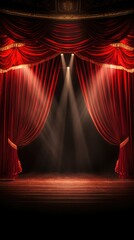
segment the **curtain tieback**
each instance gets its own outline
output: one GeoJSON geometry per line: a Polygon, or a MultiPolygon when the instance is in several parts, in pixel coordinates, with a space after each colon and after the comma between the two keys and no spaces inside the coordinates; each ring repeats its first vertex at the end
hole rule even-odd
{"type": "Polygon", "coordinates": [[[8,143],[13,149],[17,150],[18,149],[16,144],[14,144],[8,137],[8,143]]]}
{"type": "Polygon", "coordinates": [[[129,141],[129,137],[127,137],[126,139],[125,137],[125,141],[124,139],[120,144],[120,149],[124,147],[129,141]]]}

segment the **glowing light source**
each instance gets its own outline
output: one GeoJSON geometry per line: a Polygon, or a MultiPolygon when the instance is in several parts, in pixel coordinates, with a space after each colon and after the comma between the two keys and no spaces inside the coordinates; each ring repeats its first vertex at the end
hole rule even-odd
{"type": "Polygon", "coordinates": [[[74,60],[74,54],[72,53],[71,55],[69,65],[71,73],[72,71],[74,60]]]}
{"type": "Polygon", "coordinates": [[[62,66],[63,70],[64,78],[66,77],[66,69],[67,71],[66,66],[65,58],[63,53],[61,53],[61,58],[62,66]]]}
{"type": "Polygon", "coordinates": [[[68,71],[70,68],[68,65],[67,67],[68,71]]]}

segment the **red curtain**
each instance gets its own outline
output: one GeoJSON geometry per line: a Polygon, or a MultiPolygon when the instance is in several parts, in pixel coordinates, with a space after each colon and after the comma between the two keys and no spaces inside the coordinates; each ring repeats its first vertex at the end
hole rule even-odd
{"type": "Polygon", "coordinates": [[[26,18],[1,14],[0,22],[1,28],[0,33],[0,70],[4,69],[4,70],[20,64],[28,64],[41,61],[45,59],[49,60],[62,52],[76,53],[80,58],[87,60],[87,58],[93,61],[101,63],[116,64],[123,66],[125,68],[131,69],[134,61],[134,32],[133,17],[132,15],[100,19],[92,19],[80,21],[55,21],[43,19],[26,18]],[[118,45],[111,45],[114,43],[122,43],[132,47],[131,51],[118,45]],[[9,49],[9,45],[12,40],[15,44],[9,49]]]}
{"type": "Polygon", "coordinates": [[[119,163],[116,170],[123,176],[130,176],[133,171],[132,136],[133,108],[132,110],[133,95],[132,97],[133,85],[132,80],[134,69],[134,32],[133,15],[115,17],[111,18],[92,19],[79,21],[56,21],[43,19],[20,17],[1,14],[0,19],[0,108],[1,120],[0,125],[1,129],[0,134],[0,155],[1,159],[0,163],[1,175],[13,175],[13,173],[18,172],[18,162],[13,160],[18,156],[7,142],[9,137],[15,145],[25,145],[32,141],[38,134],[41,129],[49,111],[58,75],[58,70],[56,75],[54,65],[58,68],[55,61],[51,59],[64,52],[70,53],[74,53],[83,60],[92,61],[91,63],[82,62],[77,59],[77,70],[82,89],[86,102],[88,108],[92,114],[92,118],[98,129],[105,139],[109,141],[113,144],[121,144],[121,149],[119,159],[119,163]],[[111,64],[115,68],[123,69],[131,73],[124,72],[121,70],[106,69],[103,77],[102,64],[111,64]],[[44,96],[49,96],[45,103],[46,112],[42,115],[41,109],[37,107],[41,100],[41,107],[44,96]],[[94,93],[92,97],[87,98],[90,87],[94,93]],[[42,96],[42,87],[48,91],[46,95],[42,96]],[[97,72],[101,71],[100,84],[98,80],[97,72]],[[116,115],[119,110],[119,116],[114,120],[111,116],[116,115]],[[40,65],[34,67],[29,67],[35,63],[40,65]],[[51,60],[48,63],[41,63],[45,60],[51,60]],[[34,79],[37,74],[38,83],[34,79]],[[90,85],[88,76],[90,76],[91,80],[90,85]],[[111,124],[108,121],[108,117],[114,121],[110,120],[111,124]],[[17,69],[21,67],[27,67],[24,69],[17,69]],[[34,106],[37,111],[37,116],[35,113],[34,106]],[[117,131],[114,126],[119,126],[117,131]],[[97,76],[94,82],[94,74],[97,76]],[[100,102],[100,108],[96,105],[100,102]],[[53,64],[51,69],[49,63],[53,64]],[[39,102],[40,93],[42,97],[39,102]],[[108,100],[107,104],[103,100],[108,100]],[[107,110],[111,108],[111,113],[107,110]],[[129,143],[124,139],[129,139],[129,143]],[[120,121],[123,121],[120,127],[120,121]],[[93,62],[101,65],[98,66],[93,62]],[[51,74],[53,69],[54,75],[51,74]],[[47,83],[46,79],[50,79],[47,83]],[[97,88],[97,96],[95,88],[97,88]],[[96,82],[96,87],[93,86],[96,82]]]}
{"type": "Polygon", "coordinates": [[[12,148],[11,147],[8,142],[8,137],[11,142],[18,146],[23,146],[28,144],[34,140],[39,134],[43,128],[49,112],[57,82],[60,65],[60,58],[58,57],[54,59],[43,63],[36,66],[23,68],[21,69],[8,71],[7,73],[0,74],[0,105],[1,119],[0,123],[1,127],[0,138],[0,175],[10,177],[18,174],[19,170],[18,162],[17,151],[12,148]]]}
{"type": "Polygon", "coordinates": [[[0,58],[0,72],[6,72],[6,70],[9,70],[15,68],[15,66],[23,65],[28,64],[39,63],[45,60],[46,61],[51,59],[59,55],[59,53],[51,49],[45,45],[40,43],[27,44],[20,42],[16,42],[13,40],[7,37],[8,36],[1,35],[0,58]]]}
{"type": "MultiPolygon", "coordinates": [[[[130,69],[130,72],[133,68],[134,70],[134,48],[132,47],[129,48],[127,44],[127,46],[123,46],[120,41],[120,43],[111,45],[104,46],[106,45],[98,46],[93,46],[87,50],[81,51],[76,53],[76,55],[80,58],[84,60],[89,61],[89,59],[93,62],[100,64],[110,64],[118,66],[122,66],[125,69],[130,69]]],[[[133,37],[134,39],[134,36],[133,37]]]]}
{"type": "Polygon", "coordinates": [[[125,178],[134,176],[134,166],[133,143],[133,116],[132,114],[134,109],[133,107],[134,97],[133,93],[134,89],[134,75],[125,71],[99,66],[95,64],[81,60],[76,57],[76,66],[80,84],[81,88],[87,108],[97,129],[104,139],[110,143],[116,145],[120,145],[120,152],[119,157],[118,166],[116,166],[116,170],[121,177],[125,178]]]}
{"type": "MultiPolygon", "coordinates": [[[[98,44],[109,44],[116,41],[120,41],[125,38],[133,27],[133,15],[114,17],[109,18],[93,19],[77,21],[60,21],[32,18],[26,18],[1,14],[0,23],[1,27],[1,31],[13,40],[28,43],[32,43],[36,41],[42,42],[46,39],[52,39],[56,42],[61,44],[65,44],[79,42],[84,39],[90,39],[91,43],[98,44]]],[[[53,44],[52,42],[52,46],[55,47],[53,44]]]]}

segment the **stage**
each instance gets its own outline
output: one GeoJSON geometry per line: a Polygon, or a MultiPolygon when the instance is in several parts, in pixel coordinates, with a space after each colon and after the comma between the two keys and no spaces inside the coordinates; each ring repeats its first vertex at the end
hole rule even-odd
{"type": "Polygon", "coordinates": [[[27,216],[33,214],[45,215],[52,214],[87,214],[93,216],[103,216],[111,214],[117,214],[118,217],[127,213],[130,214],[132,213],[134,200],[134,180],[128,180],[118,179],[118,177],[98,176],[86,174],[77,175],[73,174],[72,175],[52,174],[43,174],[39,175],[35,174],[22,174],[16,179],[12,181],[6,180],[0,181],[0,203],[1,209],[3,214],[11,214],[12,213],[17,216],[27,213],[27,216]]]}

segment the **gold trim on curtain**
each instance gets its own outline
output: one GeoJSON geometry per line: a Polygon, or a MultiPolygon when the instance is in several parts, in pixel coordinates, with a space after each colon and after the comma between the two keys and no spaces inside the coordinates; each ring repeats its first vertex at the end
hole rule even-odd
{"type": "Polygon", "coordinates": [[[0,48],[0,51],[4,51],[12,48],[17,48],[21,47],[25,45],[24,43],[14,43],[10,44],[0,48]]]}
{"type": "Polygon", "coordinates": [[[109,45],[117,48],[119,48],[120,47],[130,51],[133,51],[134,49],[134,48],[129,46],[122,43],[114,43],[109,45]]]}

